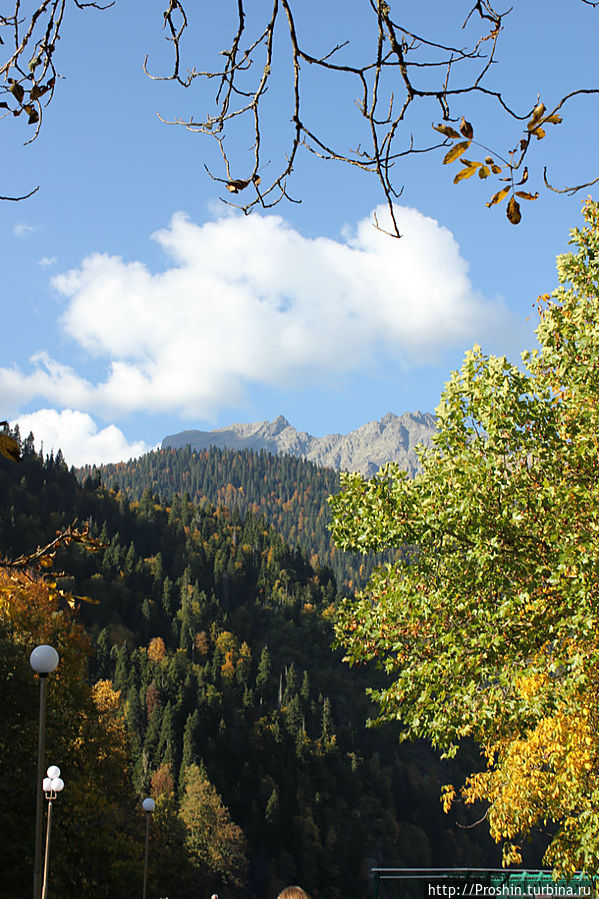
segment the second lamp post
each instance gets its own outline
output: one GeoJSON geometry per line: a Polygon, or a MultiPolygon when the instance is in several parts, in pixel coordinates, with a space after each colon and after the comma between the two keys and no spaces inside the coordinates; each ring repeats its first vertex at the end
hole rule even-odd
{"type": "Polygon", "coordinates": [[[64,783],[60,776],[60,768],[54,765],[47,768],[47,775],[43,780],[43,788],[48,804],[45,857],[42,892],[42,899],[47,899],[50,849],[51,826],[52,816],[52,803],[64,787],[64,783]]]}

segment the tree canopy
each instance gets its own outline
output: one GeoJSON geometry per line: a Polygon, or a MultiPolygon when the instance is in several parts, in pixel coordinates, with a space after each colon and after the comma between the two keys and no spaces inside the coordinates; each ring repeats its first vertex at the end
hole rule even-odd
{"type": "MultiPolygon", "coordinates": [[[[414,17],[390,0],[359,0],[348,11],[363,36],[359,46],[348,39],[347,4],[341,4],[328,15],[295,0],[269,0],[255,4],[236,3],[210,8],[204,18],[188,19],[186,0],[167,0],[163,14],[164,33],[171,50],[171,70],[153,66],[157,48],[150,48],[143,67],[150,79],[172,82],[185,89],[215,88],[201,97],[202,114],[174,118],[169,121],[217,141],[221,169],[207,174],[222,187],[226,201],[248,213],[253,207],[270,208],[284,199],[298,202],[289,185],[301,151],[375,174],[387,203],[394,236],[400,236],[392,202],[401,194],[401,161],[411,155],[444,150],[443,164],[461,160],[455,183],[477,174],[482,179],[500,180],[499,189],[488,193],[490,207],[510,196],[506,216],[515,225],[522,218],[518,199],[536,200],[538,187],[565,192],[580,190],[594,181],[556,188],[541,161],[532,190],[523,189],[533,157],[539,156],[539,144],[569,113],[573,103],[599,93],[599,88],[585,84],[556,96],[539,96],[537,86],[525,87],[514,101],[502,76],[494,77],[506,30],[511,29],[510,11],[498,12],[490,0],[479,0],[457,12],[451,26],[440,26],[432,13],[424,34],[411,23],[414,17]],[[492,138],[463,117],[473,100],[502,122],[500,146],[489,149],[492,138]],[[335,94],[341,85],[343,100],[335,103],[334,130],[324,124],[312,100],[335,94]],[[414,121],[414,109],[429,109],[434,131],[414,121]],[[285,98],[283,107],[270,104],[272,95],[285,98]],[[203,31],[214,45],[202,45],[203,31]],[[467,150],[479,158],[465,159],[467,150]],[[315,12],[320,26],[314,29],[315,12]]],[[[71,12],[88,6],[102,11],[115,4],[74,0],[20,0],[0,16],[0,75],[0,107],[11,117],[26,121],[30,140],[38,135],[45,111],[59,86],[59,41],[71,12]]],[[[531,37],[528,53],[545,52],[531,37]]],[[[581,0],[593,17],[596,2],[581,0]]]]}
{"type": "MultiPolygon", "coordinates": [[[[373,708],[364,695],[367,671],[349,671],[331,648],[336,585],[331,569],[311,565],[305,553],[288,545],[261,517],[177,495],[165,502],[147,488],[132,502],[121,489],[103,487],[97,472],[80,483],[59,454],[40,457],[30,436],[23,441],[15,431],[21,462],[0,457],[0,552],[9,558],[0,558],[0,696],[4,711],[0,729],[0,746],[19,788],[6,799],[0,817],[9,836],[10,882],[0,881],[0,899],[22,895],[30,882],[37,700],[27,652],[38,642],[51,642],[62,659],[48,683],[47,756],[64,770],[65,791],[56,809],[56,846],[68,845],[51,872],[61,898],[133,895],[143,862],[143,820],[139,801],[150,794],[157,802],[152,820],[149,882],[158,894],[177,899],[193,894],[253,897],[277,894],[286,883],[300,881],[313,896],[338,897],[367,888],[367,870],[373,864],[496,864],[496,848],[484,832],[456,829],[437,799],[442,782],[460,779],[456,761],[442,763],[426,744],[398,746],[395,727],[368,732],[363,725],[373,708]],[[86,525],[64,527],[75,519],[86,525]]],[[[215,485],[227,493],[231,468],[224,465],[215,485]]],[[[263,488],[269,493],[274,482],[270,476],[263,488]]]]}
{"type": "MultiPolygon", "coordinates": [[[[577,252],[558,257],[559,289],[539,299],[538,349],[524,354],[519,367],[502,358],[484,355],[478,346],[466,354],[461,370],[452,374],[437,409],[438,429],[431,448],[421,450],[422,471],[412,480],[391,464],[369,482],[354,474],[344,475],[341,493],[332,498],[334,538],[341,548],[374,552],[390,546],[403,549],[399,562],[378,569],[359,598],[343,600],[337,619],[337,636],[352,664],[374,659],[387,671],[388,685],[371,692],[380,705],[380,718],[399,720],[405,737],[425,737],[452,754],[464,737],[473,737],[483,749],[487,768],[468,779],[460,794],[465,801],[485,800],[491,835],[505,842],[504,861],[519,861],[521,841],[537,829],[548,829],[546,860],[562,872],[599,871],[599,783],[597,711],[599,548],[599,489],[597,460],[599,435],[599,205],[589,200],[584,207],[585,226],[570,235],[577,252]]],[[[444,800],[449,806],[457,792],[448,784],[444,800]]]]}

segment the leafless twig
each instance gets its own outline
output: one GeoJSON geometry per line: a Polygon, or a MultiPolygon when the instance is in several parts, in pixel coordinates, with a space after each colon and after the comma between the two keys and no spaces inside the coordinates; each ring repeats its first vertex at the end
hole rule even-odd
{"type": "MultiPolygon", "coordinates": [[[[91,8],[105,10],[115,2],[103,5],[96,2],[83,2],[79,0],[43,0],[28,4],[22,0],[13,0],[14,8],[11,14],[0,14],[0,45],[6,49],[5,55],[0,56],[0,110],[4,110],[4,116],[24,117],[34,133],[24,142],[29,145],[38,135],[42,125],[44,108],[52,101],[58,77],[54,62],[57,43],[60,38],[66,9],[70,2],[78,9],[91,8]]],[[[0,200],[22,201],[37,192],[37,187],[22,196],[1,196],[0,200]]]]}
{"type": "MultiPolygon", "coordinates": [[[[263,0],[261,4],[232,0],[235,15],[226,49],[219,51],[221,61],[211,67],[184,64],[190,27],[185,0],[166,0],[162,27],[172,52],[172,67],[162,75],[151,70],[148,55],[143,68],[151,80],[172,81],[189,90],[215,84],[211,99],[199,94],[201,108],[211,110],[196,117],[161,119],[214,139],[222,165],[220,173],[205,166],[211,178],[224,186],[223,201],[248,213],[257,206],[268,210],[284,199],[296,202],[287,189],[300,151],[306,150],[322,159],[351,165],[376,176],[388,207],[391,233],[399,237],[393,202],[402,194],[400,162],[409,156],[451,147],[450,124],[463,120],[472,98],[483,98],[507,119],[505,146],[493,151],[476,141],[502,164],[474,163],[481,178],[498,177],[511,185],[513,204],[516,182],[546,134],[544,125],[562,121],[558,114],[573,97],[597,95],[599,88],[580,89],[563,96],[548,113],[539,97],[531,98],[526,109],[515,109],[502,93],[488,84],[488,76],[498,59],[499,45],[511,11],[497,12],[491,0],[476,0],[461,27],[474,33],[467,46],[457,46],[417,32],[393,16],[392,5],[398,0],[354,0],[353,13],[366,17],[360,27],[371,50],[363,60],[364,40],[357,49],[347,40],[343,16],[328,47],[315,50],[311,44],[323,41],[319,30],[311,27],[309,37],[304,33],[300,0],[263,0]],[[316,73],[319,98],[326,94],[329,84],[347,83],[348,106],[331,109],[330,124],[315,119],[323,104],[310,105],[314,89],[307,79],[316,73]],[[429,104],[446,127],[443,143],[415,136],[409,118],[414,108],[429,104]],[[269,88],[276,86],[276,93],[288,96],[288,115],[269,109],[269,88]],[[339,135],[348,120],[351,149],[339,135]]],[[[15,117],[26,115],[35,139],[41,127],[43,109],[52,99],[56,87],[55,50],[67,7],[106,9],[107,5],[79,0],[31,0],[30,12],[24,13],[25,0],[13,0],[14,12],[0,16],[0,44],[9,49],[3,62],[0,58],[0,109],[15,117]]],[[[596,182],[556,190],[569,194],[596,182]]],[[[211,6],[208,16],[225,17],[220,7],[211,6]]],[[[194,29],[202,29],[198,8],[194,8],[194,29]]],[[[599,0],[583,0],[588,6],[597,7],[599,0]]],[[[512,204],[510,221],[519,221],[512,204]]],[[[537,195],[515,192],[533,200],[537,195]]],[[[544,175],[545,188],[554,189],[544,175]]],[[[473,173],[461,172],[459,181],[473,173]]]]}
{"type": "MultiPolygon", "coordinates": [[[[301,10],[296,0],[273,0],[262,7],[262,19],[241,0],[236,0],[236,21],[228,49],[220,52],[225,61],[221,69],[191,68],[182,76],[182,42],[188,23],[182,0],[171,0],[163,18],[174,53],[172,72],[151,78],[172,79],[188,89],[199,81],[218,80],[212,111],[204,117],[170,120],[192,131],[207,134],[217,141],[223,167],[222,177],[209,170],[210,177],[224,185],[229,195],[224,201],[248,213],[257,206],[268,208],[289,197],[287,186],[301,148],[325,160],[336,160],[374,174],[380,183],[390,217],[390,233],[400,236],[393,207],[403,188],[397,182],[398,161],[409,155],[434,151],[444,144],[427,140],[418,147],[405,122],[415,103],[431,102],[437,105],[442,122],[456,122],[460,116],[452,108],[465,105],[470,94],[488,98],[514,123],[530,121],[540,101],[537,96],[526,110],[515,110],[499,91],[487,86],[486,78],[497,57],[499,42],[509,12],[496,12],[490,0],[476,0],[462,27],[479,22],[478,33],[469,47],[452,46],[421,35],[392,17],[391,0],[364,0],[363,10],[371,12],[371,56],[365,63],[351,60],[351,47],[343,34],[343,19],[333,48],[319,54],[310,51],[295,19],[301,10]],[[356,84],[359,94],[354,104],[365,127],[355,125],[360,137],[355,150],[342,147],[333,127],[344,113],[337,109],[328,133],[310,122],[303,72],[309,69],[319,71],[324,94],[328,77],[341,76],[356,84]],[[264,183],[262,149],[264,142],[262,119],[269,85],[276,79],[280,90],[283,77],[288,77],[290,127],[286,145],[270,168],[268,183],[264,183]],[[249,158],[234,161],[227,149],[226,138],[235,122],[246,122],[249,158]],[[247,187],[253,195],[236,202],[230,196],[240,196],[247,187]],[[436,71],[442,73],[435,86],[433,76],[436,71]]],[[[516,149],[497,154],[509,171],[507,178],[515,187],[515,172],[520,170],[542,132],[527,126],[516,149]]],[[[596,92],[582,90],[566,96],[554,105],[553,116],[572,96],[596,92]]],[[[495,172],[484,168],[481,177],[495,172]]]]}

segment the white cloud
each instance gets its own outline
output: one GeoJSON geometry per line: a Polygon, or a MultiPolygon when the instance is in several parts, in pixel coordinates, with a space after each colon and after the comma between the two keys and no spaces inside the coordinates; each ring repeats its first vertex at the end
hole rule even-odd
{"type": "Polygon", "coordinates": [[[78,411],[66,410],[43,409],[33,413],[24,415],[11,422],[11,427],[18,423],[21,437],[25,438],[31,431],[35,438],[35,444],[38,451],[43,441],[44,454],[61,450],[68,465],[97,464],[129,460],[149,451],[153,448],[141,441],[130,444],[120,429],[111,425],[100,430],[90,415],[78,411]]]}
{"type": "MultiPolygon", "coordinates": [[[[57,405],[89,410],[110,417],[134,411],[177,412],[187,416],[208,417],[226,405],[239,403],[251,383],[291,387],[356,372],[384,353],[391,353],[401,365],[431,362],[443,347],[466,347],[506,327],[508,316],[502,302],[486,300],[470,283],[467,266],[450,231],[413,209],[396,208],[402,239],[397,241],[374,229],[369,217],[341,240],[305,238],[277,216],[231,216],[199,226],[177,213],[167,228],[152,235],[173,261],[165,271],[153,275],[143,263],[95,253],[85,258],[79,268],[53,278],[54,285],[68,300],[60,323],[68,335],[86,352],[107,363],[107,378],[94,384],[42,352],[32,359],[34,369],[27,375],[16,369],[0,369],[0,392],[14,403],[41,396],[57,405]]],[[[379,220],[384,226],[385,210],[378,209],[379,220]]]]}
{"type": "Polygon", "coordinates": [[[57,263],[57,257],[53,256],[49,257],[44,255],[42,258],[38,260],[38,265],[45,267],[51,267],[57,263]]]}
{"type": "Polygon", "coordinates": [[[23,239],[29,237],[36,229],[36,227],[25,223],[16,223],[13,228],[13,233],[16,237],[23,238],[23,239]]]}

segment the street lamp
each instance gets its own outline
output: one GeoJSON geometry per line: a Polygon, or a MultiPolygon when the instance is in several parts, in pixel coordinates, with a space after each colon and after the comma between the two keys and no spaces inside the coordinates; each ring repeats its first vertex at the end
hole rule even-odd
{"type": "Polygon", "coordinates": [[[64,783],[60,776],[60,767],[53,765],[47,769],[47,775],[43,780],[43,788],[48,804],[45,857],[42,895],[42,899],[47,899],[50,844],[52,809],[52,802],[57,798],[57,794],[61,792],[64,787],[64,783]]]}
{"type": "Polygon", "coordinates": [[[40,689],[37,776],[34,867],[33,880],[33,899],[40,899],[41,891],[42,820],[42,786],[44,763],[45,741],[46,691],[46,680],[49,674],[55,670],[59,662],[59,656],[54,648],[44,644],[34,648],[30,655],[30,663],[33,670],[39,677],[40,689]]]}
{"type": "Polygon", "coordinates": [[[142,899],[146,899],[148,860],[149,832],[150,816],[155,810],[155,801],[151,798],[145,798],[142,803],[142,807],[146,815],[145,845],[144,862],[143,888],[142,899]]]}

